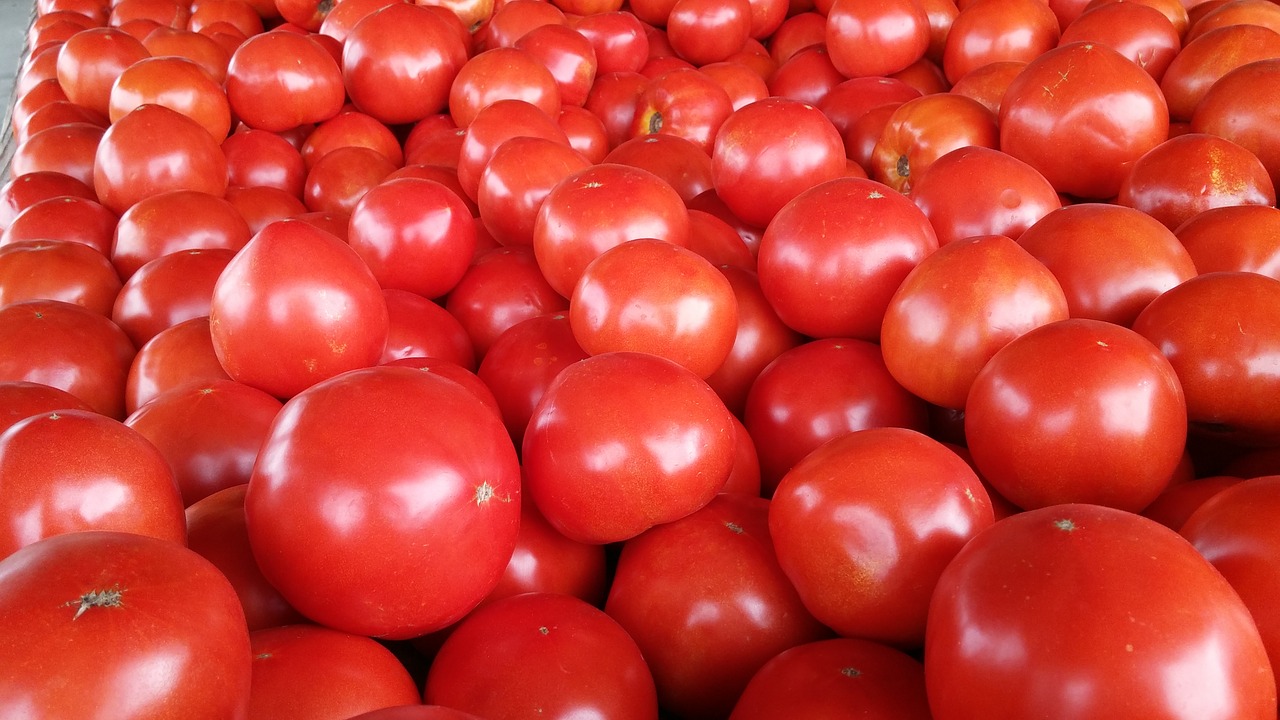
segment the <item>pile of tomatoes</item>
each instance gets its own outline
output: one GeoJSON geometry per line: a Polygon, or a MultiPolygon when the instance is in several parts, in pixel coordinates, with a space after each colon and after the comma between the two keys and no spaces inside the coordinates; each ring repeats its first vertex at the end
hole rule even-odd
{"type": "Polygon", "coordinates": [[[1086,719],[1276,720],[1280,654],[1280,58],[1280,4],[1245,0],[39,0],[10,115],[15,150],[0,206],[0,718],[351,720],[1086,719]]]}

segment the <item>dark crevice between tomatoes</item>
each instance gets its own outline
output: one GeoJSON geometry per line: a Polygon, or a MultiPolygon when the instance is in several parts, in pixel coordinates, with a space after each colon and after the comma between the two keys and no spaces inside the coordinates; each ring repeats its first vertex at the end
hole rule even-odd
{"type": "Polygon", "coordinates": [[[91,608],[118,608],[123,606],[122,598],[124,593],[117,585],[109,589],[89,591],[79,598],[68,602],[64,606],[78,606],[72,620],[76,620],[91,608]]]}

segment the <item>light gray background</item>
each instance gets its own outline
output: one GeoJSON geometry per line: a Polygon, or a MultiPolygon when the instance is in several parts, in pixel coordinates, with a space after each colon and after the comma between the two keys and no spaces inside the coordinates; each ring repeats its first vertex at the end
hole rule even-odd
{"type": "Polygon", "coordinates": [[[14,145],[10,124],[10,115],[13,102],[13,84],[25,50],[25,36],[34,14],[34,0],[0,0],[0,99],[4,104],[4,110],[0,115],[4,119],[0,132],[0,166],[4,171],[0,178],[0,184],[7,178],[7,172],[14,145]]]}

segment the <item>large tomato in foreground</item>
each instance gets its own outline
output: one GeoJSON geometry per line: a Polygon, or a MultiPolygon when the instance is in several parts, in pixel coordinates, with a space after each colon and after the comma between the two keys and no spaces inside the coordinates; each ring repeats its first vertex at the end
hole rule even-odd
{"type": "Polygon", "coordinates": [[[463,386],[434,374],[403,367],[377,367],[346,373],[312,387],[287,402],[271,428],[250,481],[245,505],[251,546],[265,577],[304,615],[324,625],[356,634],[404,639],[441,629],[467,614],[496,584],[514,550],[520,515],[520,476],[514,449],[498,416],[463,386]]]}
{"type": "Polygon", "coordinates": [[[1276,687],[1259,633],[1244,604],[1218,572],[1176,533],[1150,520],[1126,512],[1089,505],[1062,505],[1022,513],[1003,520],[969,542],[941,576],[930,608],[924,658],[928,696],[935,720],[1011,720],[1037,717],[1229,720],[1273,720],[1276,715],[1276,687]]]}
{"type": "Polygon", "coordinates": [[[240,604],[230,584],[210,563],[180,544],[128,533],[94,531],[61,535],[30,545],[0,563],[0,705],[6,717],[89,720],[245,720],[247,713],[251,669],[249,637],[240,604]]]}

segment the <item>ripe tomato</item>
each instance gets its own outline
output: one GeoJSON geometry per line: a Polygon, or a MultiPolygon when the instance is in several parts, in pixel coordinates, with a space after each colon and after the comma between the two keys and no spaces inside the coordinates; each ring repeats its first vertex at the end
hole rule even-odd
{"type": "Polygon", "coordinates": [[[572,174],[586,169],[590,164],[581,154],[562,143],[550,139],[520,136],[505,141],[496,148],[480,175],[476,200],[481,220],[488,231],[503,245],[532,245],[535,221],[543,201],[557,183],[572,174]]]}
{"type": "Polygon", "coordinates": [[[92,200],[96,197],[90,187],[69,176],[52,172],[34,172],[16,176],[0,187],[0,230],[7,228],[18,214],[37,202],[57,197],[75,197],[92,200]]]}
{"type": "Polygon", "coordinates": [[[752,4],[745,0],[676,0],[666,20],[665,25],[672,47],[680,57],[698,66],[725,60],[741,49],[751,34],[754,17],[752,4]]]}
{"type": "Polygon", "coordinates": [[[842,178],[828,181],[805,191],[784,206],[765,230],[760,242],[757,268],[761,289],[780,318],[791,328],[810,337],[843,337],[877,340],[888,301],[911,269],[938,247],[937,236],[923,213],[907,198],[880,183],[862,178],[842,178]]]}
{"type": "Polygon", "coordinates": [[[121,215],[115,229],[114,242],[110,247],[110,257],[121,278],[126,281],[143,266],[166,255],[185,250],[221,250],[239,251],[251,238],[250,229],[236,207],[223,198],[197,191],[179,190],[160,194],[139,201],[121,215]]]}
{"type": "Polygon", "coordinates": [[[264,186],[278,188],[301,198],[307,168],[300,152],[281,136],[267,131],[245,128],[228,137],[220,144],[228,163],[228,186],[233,187],[245,187],[264,186]]]}
{"type": "Polygon", "coordinates": [[[935,720],[1027,718],[1050,708],[1073,717],[1194,717],[1208,719],[1270,718],[1276,711],[1275,682],[1258,631],[1247,609],[1220,574],[1175,532],[1131,513],[1089,505],[1066,505],[1025,512],[1001,521],[969,542],[941,576],[930,608],[924,660],[928,698],[935,720]]]}
{"type": "Polygon", "coordinates": [[[652,80],[637,98],[637,108],[631,130],[632,138],[655,134],[672,135],[690,141],[709,156],[712,151],[715,136],[724,121],[733,111],[733,105],[727,93],[715,80],[698,70],[690,68],[678,68],[664,73],[652,80]]]}
{"type": "Polygon", "coordinates": [[[1280,119],[1280,99],[1280,58],[1249,63],[1232,70],[1213,83],[1197,105],[1191,119],[1191,131],[1199,133],[1207,133],[1227,139],[1254,153],[1267,169],[1274,185],[1280,183],[1280,145],[1276,141],[1272,130],[1280,119]]]}
{"type": "Polygon", "coordinates": [[[308,37],[291,33],[274,32],[256,35],[239,45],[229,63],[225,85],[227,98],[236,116],[251,128],[278,132],[329,119],[339,112],[345,98],[342,73],[332,56],[317,42],[308,37]]]}
{"type": "Polygon", "coordinates": [[[1259,205],[1241,205],[1203,211],[1176,229],[1176,238],[1186,250],[1194,264],[1195,269],[1202,273],[1222,271],[1245,271],[1258,273],[1280,280],[1280,209],[1259,205]]]}
{"type": "Polygon", "coordinates": [[[881,346],[887,368],[903,387],[934,405],[963,410],[974,379],[996,352],[1015,338],[1035,328],[1068,317],[1068,303],[1059,284],[1048,269],[1014,241],[1002,235],[988,235],[952,242],[929,256],[908,274],[888,305],[881,332],[881,346]]]}
{"type": "Polygon", "coordinates": [[[53,126],[32,134],[14,149],[10,170],[12,176],[38,172],[57,172],[71,177],[88,185],[94,184],[95,156],[105,134],[103,127],[89,122],[75,122],[53,126]]]}
{"type": "Polygon", "coordinates": [[[345,373],[312,386],[288,402],[273,423],[250,480],[246,503],[250,542],[266,578],[304,615],[331,628],[394,639],[415,637],[452,625],[476,605],[496,584],[514,549],[520,513],[520,477],[515,451],[498,417],[469,391],[454,381],[407,367],[377,367],[345,373]],[[342,448],[332,447],[330,438],[341,438],[342,448]],[[333,511],[334,507],[351,508],[354,514],[333,511]]]}
{"type": "Polygon", "coordinates": [[[1130,163],[1167,138],[1169,131],[1169,110],[1159,86],[1145,71],[1113,49],[1090,43],[1070,43],[1049,51],[1031,61],[1011,83],[1002,102],[999,121],[1001,149],[1035,167],[1060,192],[1084,198],[1111,198],[1117,193],[1130,163]]]}
{"type": "Polygon", "coordinates": [[[226,138],[231,126],[231,109],[224,89],[204,69],[192,61],[177,57],[153,57],[135,62],[122,72],[111,88],[108,115],[113,122],[143,104],[159,104],[181,113],[194,120],[206,129],[219,144],[226,138]]]}
{"type": "Polygon", "coordinates": [[[1094,42],[1112,47],[1144,69],[1158,82],[1182,47],[1182,40],[1172,21],[1156,8],[1136,2],[1111,2],[1090,8],[1064,28],[1060,40],[1061,44],[1080,41],[1094,42]]]}
{"type": "Polygon", "coordinates": [[[466,60],[456,71],[448,91],[448,111],[459,128],[467,128],[482,109],[499,100],[521,100],[537,107],[549,116],[554,116],[562,104],[558,84],[548,68],[535,55],[515,47],[496,47],[466,60]]]}
{"type": "Polygon", "coordinates": [[[378,363],[383,364],[407,358],[434,358],[454,363],[467,370],[475,368],[475,351],[466,330],[455,317],[439,304],[409,291],[389,289],[383,291],[390,323],[387,340],[378,363]]]}
{"type": "Polygon", "coordinates": [[[196,249],[175,252],[147,263],[124,284],[117,296],[110,317],[126,333],[137,348],[161,331],[179,322],[209,314],[211,297],[215,283],[234,255],[233,251],[224,249],[208,250],[196,249]]]}
{"type": "Polygon", "coordinates": [[[536,593],[508,598],[485,606],[465,619],[445,641],[429,671],[425,691],[425,702],[454,708],[488,718],[583,715],[621,720],[652,720],[658,713],[654,682],[638,647],[621,626],[601,611],[579,599],[564,595],[536,593]]]}
{"type": "Polygon", "coordinates": [[[128,369],[125,390],[124,406],[127,413],[132,413],[144,404],[163,392],[188,383],[201,383],[230,379],[216,356],[207,316],[186,321],[163,331],[143,346],[128,369]]]}
{"type": "Polygon", "coordinates": [[[213,565],[180,544],[128,533],[99,531],[74,533],[46,539],[6,558],[0,566],[0,705],[23,714],[56,720],[75,718],[113,718],[119,720],[156,720],[171,716],[177,707],[185,719],[247,718],[251,674],[249,640],[243,613],[231,585],[213,565]]]}
{"type": "Polygon", "coordinates": [[[473,200],[478,199],[478,187],[483,170],[499,147],[508,140],[520,136],[536,137],[568,145],[567,135],[554,118],[532,104],[516,99],[506,99],[496,101],[482,109],[468,127],[462,141],[457,164],[458,180],[466,195],[473,200]]]}
{"type": "Polygon", "coordinates": [[[784,324],[765,297],[754,272],[736,267],[722,266],[718,268],[728,281],[736,299],[738,322],[732,348],[724,361],[707,380],[731,412],[741,416],[749,390],[761,371],[781,353],[802,343],[802,336],[784,324]]]}
{"type": "Polygon", "coordinates": [[[1178,121],[1189,121],[1193,116],[1197,106],[1213,84],[1232,70],[1255,61],[1280,58],[1280,32],[1257,25],[1231,25],[1212,30],[1187,42],[1170,64],[1160,82],[1160,87],[1167,101],[1171,118],[1178,121]]]}
{"type": "Polygon", "coordinates": [[[1046,324],[1009,342],[984,366],[974,381],[965,406],[965,435],[976,467],[1000,494],[1021,508],[1033,508],[1068,502],[1087,502],[1139,512],[1167,487],[1183,453],[1187,430],[1187,407],[1179,377],[1160,351],[1142,336],[1125,328],[1096,320],[1072,319],[1046,324]],[[1063,377],[1072,377],[1070,392],[1063,392],[1063,377]]]}
{"type": "Polygon", "coordinates": [[[64,196],[51,198],[37,202],[18,214],[0,236],[0,246],[27,241],[69,241],[83,244],[105,256],[111,252],[114,231],[119,219],[117,215],[94,200],[77,197],[64,196]]]}
{"type": "Polygon", "coordinates": [[[215,284],[210,313],[210,327],[219,360],[233,379],[280,397],[290,397],[316,382],[349,370],[376,364],[386,342],[388,327],[386,305],[377,282],[355,251],[334,236],[302,221],[289,220],[273,223],[259,233],[237,254],[215,284]],[[260,311],[269,306],[271,313],[260,311]]]}
{"type": "Polygon", "coordinates": [[[227,184],[226,160],[219,143],[204,127],[182,114],[159,105],[142,105],[117,120],[103,136],[96,153],[93,174],[94,187],[101,203],[116,213],[122,213],[134,204],[149,197],[173,190],[194,190],[220,197],[224,195],[227,184]]]}
{"type": "Polygon", "coordinates": [[[846,77],[886,76],[904,69],[924,56],[930,41],[929,19],[922,5],[916,0],[896,0],[874,3],[863,3],[856,0],[835,0],[826,14],[825,44],[835,67],[846,77]]]}
{"type": "Polygon", "coordinates": [[[795,645],[825,638],[830,632],[811,616],[777,562],[768,530],[769,500],[720,493],[709,505],[682,519],[652,529],[624,543],[605,609],[636,641],[654,675],[661,707],[684,718],[725,718],[753,674],[770,658],[795,645]],[[724,609],[709,615],[704,609],[713,605],[724,609]]]}
{"type": "Polygon", "coordinates": [[[601,544],[631,538],[655,525],[679,519],[706,505],[723,487],[733,464],[735,442],[732,418],[711,388],[693,373],[672,361],[645,353],[613,352],[591,357],[564,368],[547,389],[534,412],[523,439],[523,457],[527,489],[546,519],[570,539],[601,544]]]}
{"type": "Polygon", "coordinates": [[[965,4],[952,23],[946,39],[942,60],[942,64],[947,80],[953,84],[971,72],[991,63],[1013,61],[1028,62],[1058,45],[1060,32],[1058,19],[1047,3],[1040,0],[979,0],[965,4]]]}
{"type": "Polygon", "coordinates": [[[57,75],[60,86],[66,93],[69,100],[104,115],[108,114],[110,93],[113,84],[125,69],[151,55],[141,42],[118,28],[110,27],[96,27],[82,30],[66,40],[57,54],[57,75]]]}
{"type": "Polygon", "coordinates": [[[79,410],[92,411],[89,406],[65,391],[44,384],[24,381],[0,381],[0,434],[17,423],[30,417],[54,411],[65,410],[79,410]]]}
{"type": "Polygon", "coordinates": [[[524,246],[492,249],[476,259],[450,293],[445,304],[446,310],[455,317],[466,331],[477,356],[482,357],[501,334],[523,320],[545,314],[567,310],[570,304],[548,284],[539,269],[531,248],[524,246]]]}
{"type": "Polygon", "coordinates": [[[30,300],[47,299],[73,303],[105,316],[110,316],[115,296],[120,292],[121,282],[109,260],[92,248],[77,242],[57,240],[48,241],[30,240],[0,245],[0,307],[30,300]]]}
{"type": "Polygon", "coordinates": [[[999,133],[995,115],[980,103],[966,96],[949,93],[936,93],[908,100],[899,106],[889,115],[872,151],[869,170],[872,177],[901,192],[909,191],[918,177],[924,175],[936,160],[954,150],[972,146],[994,148],[998,145],[999,133]]]}

